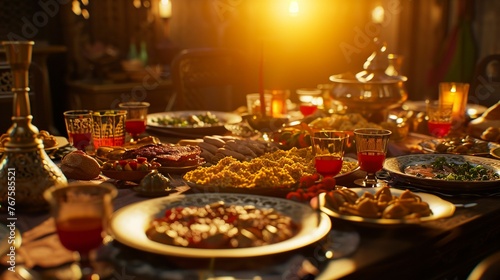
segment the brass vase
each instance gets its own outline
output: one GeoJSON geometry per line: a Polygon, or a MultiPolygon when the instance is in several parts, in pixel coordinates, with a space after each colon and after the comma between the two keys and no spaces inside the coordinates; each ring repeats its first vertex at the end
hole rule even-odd
{"type": "Polygon", "coordinates": [[[29,97],[28,76],[34,42],[30,41],[7,41],[1,43],[5,47],[7,59],[11,67],[12,76],[13,108],[12,125],[8,131],[10,139],[5,145],[5,149],[0,162],[0,211],[5,212],[14,217],[16,212],[35,212],[48,210],[48,205],[43,196],[43,192],[49,187],[60,184],[66,184],[67,180],[63,173],[45,152],[42,140],[38,137],[39,129],[32,124],[33,117],[31,114],[29,97]]]}

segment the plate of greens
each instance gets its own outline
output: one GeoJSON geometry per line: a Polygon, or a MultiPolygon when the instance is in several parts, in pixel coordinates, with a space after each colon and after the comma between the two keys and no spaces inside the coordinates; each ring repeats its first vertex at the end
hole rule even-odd
{"type": "Polygon", "coordinates": [[[390,173],[393,180],[396,182],[417,186],[422,189],[456,192],[471,192],[498,189],[500,188],[500,161],[493,159],[482,157],[466,155],[440,154],[416,154],[385,159],[384,169],[390,173]]]}
{"type": "Polygon", "coordinates": [[[238,123],[242,121],[242,117],[234,113],[213,111],[172,111],[170,112],[164,112],[148,114],[147,119],[147,127],[151,130],[179,136],[192,137],[196,137],[208,135],[219,135],[227,133],[226,124],[234,123],[238,123]]]}

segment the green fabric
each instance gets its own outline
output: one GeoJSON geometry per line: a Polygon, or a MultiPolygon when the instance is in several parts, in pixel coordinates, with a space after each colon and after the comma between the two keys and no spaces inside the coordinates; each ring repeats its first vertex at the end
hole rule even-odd
{"type": "Polygon", "coordinates": [[[459,26],[458,40],[456,42],[456,48],[451,63],[448,68],[443,79],[446,82],[463,82],[468,83],[472,82],[473,76],[475,70],[476,56],[476,49],[475,42],[470,21],[462,21],[459,26]]]}

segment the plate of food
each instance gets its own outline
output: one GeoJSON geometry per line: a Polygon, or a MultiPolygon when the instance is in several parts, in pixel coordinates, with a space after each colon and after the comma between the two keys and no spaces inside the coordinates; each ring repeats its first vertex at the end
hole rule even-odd
{"type": "Polygon", "coordinates": [[[330,218],[325,213],[319,213],[306,204],[296,202],[284,199],[244,194],[189,194],[157,198],[125,206],[114,213],[110,223],[111,232],[115,239],[123,244],[139,250],[162,255],[190,258],[241,258],[270,255],[291,251],[312,244],[327,235],[331,228],[330,218]],[[214,229],[195,241],[189,236],[201,234],[207,227],[214,229]],[[259,229],[252,223],[247,223],[250,212],[250,217],[263,226],[259,229]],[[199,215],[204,213],[214,217],[210,220],[200,219],[199,215]],[[168,234],[160,229],[169,227],[168,234]],[[191,224],[189,230],[184,223],[191,224]],[[240,230],[234,230],[236,226],[240,226],[240,230]],[[265,240],[261,236],[268,236],[265,240]],[[215,220],[219,221],[213,224],[215,220]]]}
{"type": "MultiPolygon", "coordinates": [[[[294,147],[289,150],[279,150],[265,154],[247,161],[242,162],[232,157],[224,157],[215,164],[210,166],[201,167],[186,173],[183,178],[189,186],[198,191],[210,193],[216,192],[237,193],[245,193],[280,197],[284,197],[291,191],[295,190],[302,176],[311,175],[316,173],[313,163],[314,158],[310,147],[298,149],[294,147]]],[[[357,170],[359,166],[356,159],[345,157],[341,171],[338,177],[347,175],[357,170]]]]}
{"type": "Polygon", "coordinates": [[[242,117],[234,113],[214,111],[173,111],[171,112],[164,112],[148,114],[147,119],[147,123],[148,129],[155,131],[184,137],[195,138],[207,135],[221,135],[227,132],[225,125],[231,123],[238,123],[242,121],[242,117]]]}
{"type": "Polygon", "coordinates": [[[155,171],[155,169],[159,167],[159,164],[155,162],[149,162],[146,158],[142,157],[132,159],[110,160],[104,162],[101,169],[101,173],[105,176],[112,179],[123,181],[139,182],[147,175],[151,172],[155,171]]]}
{"type": "Polygon", "coordinates": [[[473,192],[498,189],[500,185],[500,161],[493,159],[482,157],[466,155],[438,154],[415,154],[385,159],[383,168],[390,174],[394,181],[410,185],[415,185],[422,189],[446,191],[451,192],[473,192]]]}
{"type": "MultiPolygon", "coordinates": [[[[50,137],[45,137],[46,134],[42,134],[41,138],[44,145],[44,150],[47,151],[51,151],[56,150],[65,146],[69,145],[69,142],[67,138],[60,136],[56,136],[50,135],[50,137]]],[[[5,134],[1,136],[0,145],[0,153],[3,153],[5,150],[4,144],[8,141],[9,135],[5,134]]]]}
{"type": "MultiPolygon", "coordinates": [[[[405,101],[403,105],[402,104],[403,109],[411,111],[421,112],[425,112],[426,110],[426,101],[405,101]]],[[[484,106],[477,104],[467,104],[466,107],[466,112],[469,117],[474,118],[478,117],[479,116],[485,112],[488,108],[484,106]]]]}
{"type": "Polygon", "coordinates": [[[475,155],[478,156],[487,156],[492,148],[500,147],[500,145],[495,143],[482,140],[468,136],[463,137],[459,137],[440,139],[428,139],[421,142],[419,144],[425,152],[436,153],[475,155]]]}
{"type": "Polygon", "coordinates": [[[425,193],[419,193],[387,187],[379,187],[377,188],[349,188],[340,189],[320,194],[318,198],[318,206],[321,211],[332,217],[350,221],[374,224],[389,225],[419,224],[423,222],[431,221],[452,216],[455,210],[455,205],[434,195],[425,193]]]}

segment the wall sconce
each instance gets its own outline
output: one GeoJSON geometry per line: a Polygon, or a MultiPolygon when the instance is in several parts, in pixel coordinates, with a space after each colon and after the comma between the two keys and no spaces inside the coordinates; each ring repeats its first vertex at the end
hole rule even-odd
{"type": "Polygon", "coordinates": [[[172,14],[172,5],[170,0],[160,0],[159,5],[159,14],[161,18],[170,18],[172,14]]]}

